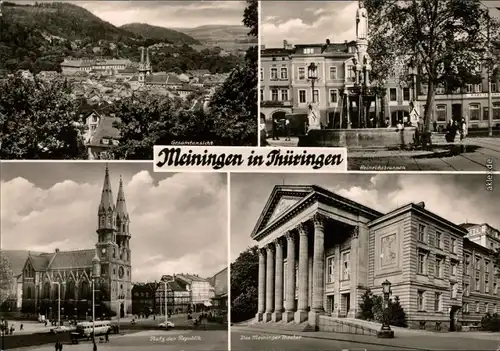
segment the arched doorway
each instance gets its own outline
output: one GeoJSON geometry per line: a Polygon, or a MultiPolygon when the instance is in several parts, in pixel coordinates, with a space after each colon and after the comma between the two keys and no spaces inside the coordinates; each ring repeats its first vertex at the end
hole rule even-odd
{"type": "Polygon", "coordinates": [[[126,317],[125,316],[124,303],[120,303],[120,318],[126,317]]]}
{"type": "Polygon", "coordinates": [[[285,135],[285,128],[284,130],[286,116],[286,112],[284,111],[274,111],[272,115],[272,137],[284,137],[285,135]]]}

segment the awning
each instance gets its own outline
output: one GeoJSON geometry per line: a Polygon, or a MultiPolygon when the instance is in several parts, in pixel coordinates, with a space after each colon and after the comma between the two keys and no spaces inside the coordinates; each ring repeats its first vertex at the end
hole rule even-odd
{"type": "Polygon", "coordinates": [[[204,304],[207,308],[208,307],[212,306],[211,302],[207,301],[205,301],[204,304]]]}

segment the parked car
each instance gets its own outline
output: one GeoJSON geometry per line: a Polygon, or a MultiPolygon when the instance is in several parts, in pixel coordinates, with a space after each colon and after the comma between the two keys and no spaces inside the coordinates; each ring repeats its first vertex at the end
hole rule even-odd
{"type": "Polygon", "coordinates": [[[174,323],[173,323],[169,321],[165,322],[163,322],[158,325],[159,328],[163,329],[167,329],[167,330],[171,328],[174,328],[175,327],[174,323]]]}
{"type": "Polygon", "coordinates": [[[72,331],[77,329],[75,328],[74,328],[66,326],[56,326],[58,327],[51,328],[50,331],[55,334],[60,333],[61,333],[72,331]]]}

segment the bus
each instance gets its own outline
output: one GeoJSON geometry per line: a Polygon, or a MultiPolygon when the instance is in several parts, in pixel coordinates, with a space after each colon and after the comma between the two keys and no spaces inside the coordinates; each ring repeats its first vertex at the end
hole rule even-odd
{"type": "Polygon", "coordinates": [[[95,330],[95,336],[104,335],[111,332],[112,327],[110,321],[96,321],[94,322],[83,322],[77,323],[76,331],[71,333],[72,340],[75,341],[82,338],[90,339],[95,330]]]}

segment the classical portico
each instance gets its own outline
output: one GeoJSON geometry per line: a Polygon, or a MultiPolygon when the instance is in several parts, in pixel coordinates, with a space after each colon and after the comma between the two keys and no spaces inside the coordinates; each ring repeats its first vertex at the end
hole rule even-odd
{"type": "Polygon", "coordinates": [[[360,298],[367,285],[368,229],[366,224],[381,214],[317,186],[276,186],[267,203],[252,234],[259,246],[259,284],[257,322],[287,322],[301,323],[306,322],[314,327],[318,325],[319,316],[325,314],[342,317],[354,317],[358,309],[360,298]]]}

